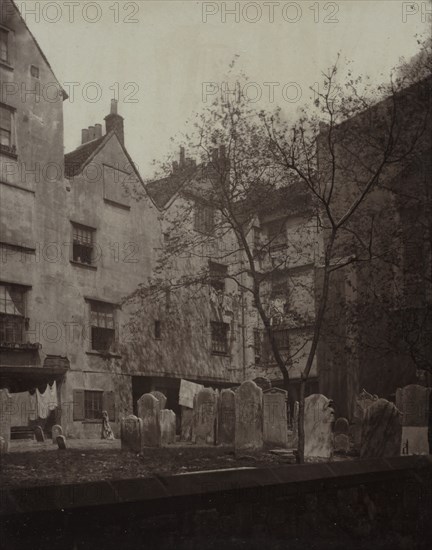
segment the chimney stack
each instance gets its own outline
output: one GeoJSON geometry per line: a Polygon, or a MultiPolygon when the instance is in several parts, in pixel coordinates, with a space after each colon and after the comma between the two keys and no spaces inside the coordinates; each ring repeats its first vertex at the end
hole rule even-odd
{"type": "Polygon", "coordinates": [[[95,135],[96,139],[98,139],[102,137],[102,125],[100,124],[95,124],[95,135]]]}
{"type": "Polygon", "coordinates": [[[82,144],[84,144],[88,142],[89,140],[89,133],[88,128],[84,128],[86,129],[82,129],[82,144]]]}
{"type": "Polygon", "coordinates": [[[113,99],[111,101],[111,107],[110,114],[105,117],[106,129],[107,134],[113,131],[117,134],[119,140],[124,146],[124,121],[123,117],[118,114],[118,104],[117,100],[113,99]]]}

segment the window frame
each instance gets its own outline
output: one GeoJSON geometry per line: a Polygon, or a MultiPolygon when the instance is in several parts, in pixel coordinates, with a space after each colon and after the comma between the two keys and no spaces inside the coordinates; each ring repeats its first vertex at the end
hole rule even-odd
{"type": "Polygon", "coordinates": [[[11,61],[10,48],[10,30],[0,25],[0,63],[4,63],[8,65],[10,65],[11,61]],[[1,47],[3,43],[7,44],[6,45],[6,59],[3,58],[1,54],[2,54],[2,47],[1,47]],[[6,38],[6,42],[1,42],[1,36],[3,33],[6,38]]]}
{"type": "Polygon", "coordinates": [[[9,115],[9,129],[6,124],[2,125],[2,117],[0,114],[0,153],[17,159],[16,141],[15,130],[15,115],[16,109],[6,103],[0,102],[0,110],[6,111],[9,115]],[[8,143],[2,144],[2,134],[8,135],[8,143]]]}
{"type": "Polygon", "coordinates": [[[84,390],[84,417],[85,421],[102,421],[102,414],[104,403],[104,390],[84,390]],[[93,407],[96,401],[96,397],[98,402],[99,400],[100,408],[93,407]],[[88,402],[91,401],[91,413],[89,414],[88,402]]]}
{"type": "Polygon", "coordinates": [[[88,267],[95,267],[95,242],[96,228],[82,224],[77,222],[71,221],[72,233],[71,261],[76,264],[88,267]],[[75,247],[80,247],[84,252],[87,248],[89,255],[89,261],[83,261],[75,252],[75,247]],[[75,241],[75,234],[79,235],[79,231],[88,233],[90,237],[90,245],[85,242],[84,239],[82,243],[77,239],[75,241]]]}
{"type": "Polygon", "coordinates": [[[194,207],[194,230],[198,232],[206,235],[210,235],[213,233],[215,226],[215,210],[213,206],[200,202],[196,201],[194,207]]]}
{"type": "Polygon", "coordinates": [[[89,304],[90,334],[90,351],[99,353],[106,354],[116,353],[118,334],[116,323],[116,304],[92,299],[87,300],[89,304]],[[95,346],[95,341],[101,342],[105,338],[111,342],[108,346],[98,347],[95,346]],[[96,323],[94,323],[95,318],[94,313],[96,316],[96,323]],[[108,319],[112,319],[109,323],[108,319]]]}
{"type": "Polygon", "coordinates": [[[216,355],[225,356],[229,355],[229,346],[228,335],[230,327],[228,323],[217,321],[211,321],[211,351],[212,355],[216,355]]]}
{"type": "Polygon", "coordinates": [[[24,343],[24,339],[25,331],[28,320],[26,316],[27,314],[27,296],[28,288],[18,284],[4,282],[0,282],[0,318],[1,322],[0,337],[0,341],[9,344],[20,344],[24,343]],[[7,299],[8,291],[8,287],[19,293],[21,297],[21,301],[22,313],[20,313],[13,299],[9,300],[7,299]],[[7,312],[7,302],[12,302],[14,312],[7,312]],[[8,323],[12,323],[12,332],[13,336],[10,340],[6,337],[11,330],[8,326],[8,323]],[[2,291],[2,286],[4,289],[4,294],[2,291]],[[3,309],[3,301],[4,303],[4,312],[3,309]],[[18,333],[18,337],[14,336],[18,333]]]}
{"type": "Polygon", "coordinates": [[[226,279],[228,275],[228,266],[211,260],[209,260],[209,284],[215,291],[220,292],[225,292],[226,288],[226,279]]]}

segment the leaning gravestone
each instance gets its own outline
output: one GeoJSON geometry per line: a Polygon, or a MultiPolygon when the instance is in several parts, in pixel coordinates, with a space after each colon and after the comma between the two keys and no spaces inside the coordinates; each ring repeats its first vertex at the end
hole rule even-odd
{"type": "Polygon", "coordinates": [[[400,421],[400,413],[394,404],[384,399],[379,399],[374,402],[366,409],[362,427],[360,457],[387,457],[400,455],[401,444],[402,428],[400,421]]]}
{"type": "Polygon", "coordinates": [[[413,384],[402,388],[398,388],[396,395],[396,405],[401,414],[402,431],[401,454],[429,454],[428,432],[429,410],[429,396],[432,389],[419,385],[413,384]]]}
{"type": "Polygon", "coordinates": [[[221,445],[234,445],[235,435],[235,393],[229,389],[223,389],[220,394],[220,397],[218,403],[218,432],[217,443],[221,445]]]}
{"type": "Polygon", "coordinates": [[[305,399],[304,427],[305,441],[304,453],[306,457],[311,457],[330,458],[333,453],[333,436],[334,414],[333,405],[331,400],[321,394],[313,394],[305,399]]]}
{"type": "Polygon", "coordinates": [[[56,441],[59,449],[61,450],[65,450],[66,448],[66,439],[63,435],[59,435],[56,437],[56,441]]]}
{"type": "Polygon", "coordinates": [[[249,450],[260,450],[263,446],[263,417],[262,390],[251,379],[242,383],[235,394],[235,447],[236,451],[249,450]]]}
{"type": "Polygon", "coordinates": [[[52,427],[52,442],[56,444],[56,440],[57,436],[62,435],[63,435],[63,431],[61,426],[57,424],[52,427]]]}
{"type": "Polygon", "coordinates": [[[350,449],[349,432],[349,423],[347,419],[343,417],[341,417],[336,420],[334,427],[334,448],[335,452],[340,453],[346,454],[350,449]]]}
{"type": "Polygon", "coordinates": [[[217,397],[215,391],[209,388],[205,388],[199,392],[196,396],[194,404],[194,418],[195,438],[196,444],[203,444],[214,445],[215,441],[215,429],[217,409],[217,397]]]}
{"type": "Polygon", "coordinates": [[[176,443],[176,417],[175,413],[171,410],[167,409],[160,410],[161,445],[167,445],[176,443]]]}
{"type": "Polygon", "coordinates": [[[162,392],[155,390],[156,391],[151,391],[150,394],[157,398],[160,404],[160,410],[161,410],[165,409],[167,400],[167,398],[162,392]]]}
{"type": "Polygon", "coordinates": [[[160,404],[158,400],[154,395],[147,393],[148,394],[143,394],[137,403],[138,415],[143,421],[142,443],[144,446],[159,447],[161,443],[160,418],[159,419],[160,411],[160,404]]]}
{"type": "Polygon", "coordinates": [[[287,447],[288,443],[287,394],[288,395],[286,391],[278,388],[273,388],[263,392],[263,435],[264,443],[278,447],[287,447]]]}
{"type": "Polygon", "coordinates": [[[45,440],[45,436],[42,428],[40,427],[42,426],[36,426],[34,430],[35,437],[37,442],[44,442],[45,440]]]}
{"type": "Polygon", "coordinates": [[[10,440],[11,424],[11,415],[12,399],[7,389],[0,389],[0,436],[4,441],[3,447],[5,454],[9,449],[10,440]]]}
{"type": "Polygon", "coordinates": [[[142,451],[142,427],[143,421],[132,414],[121,420],[121,448],[138,452],[142,451]]]}

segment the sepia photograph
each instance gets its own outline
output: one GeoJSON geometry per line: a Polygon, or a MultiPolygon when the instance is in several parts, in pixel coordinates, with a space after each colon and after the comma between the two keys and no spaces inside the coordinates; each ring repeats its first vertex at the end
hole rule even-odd
{"type": "Polygon", "coordinates": [[[13,550],[428,550],[432,539],[432,0],[215,0],[0,0],[0,549],[13,550]]]}

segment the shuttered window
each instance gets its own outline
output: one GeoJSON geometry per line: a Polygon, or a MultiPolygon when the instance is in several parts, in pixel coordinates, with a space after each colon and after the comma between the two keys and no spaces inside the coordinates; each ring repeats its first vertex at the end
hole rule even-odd
{"type": "Polygon", "coordinates": [[[110,421],[115,421],[115,395],[113,391],[90,390],[76,389],[73,394],[73,421],[94,420],[102,420],[102,411],[106,410],[110,421]]]}

